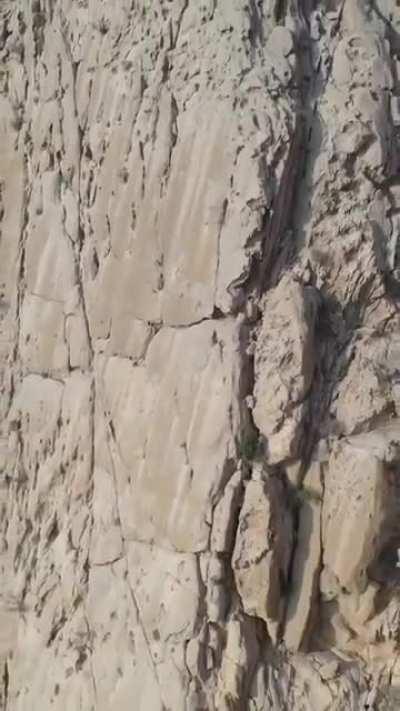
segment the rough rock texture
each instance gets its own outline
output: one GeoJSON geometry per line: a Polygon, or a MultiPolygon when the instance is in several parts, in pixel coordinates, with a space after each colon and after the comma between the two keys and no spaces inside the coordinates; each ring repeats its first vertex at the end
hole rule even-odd
{"type": "Polygon", "coordinates": [[[400,234],[400,10],[398,0],[1,0],[0,7],[0,704],[1,711],[213,711],[385,711],[400,708],[400,234]]]}

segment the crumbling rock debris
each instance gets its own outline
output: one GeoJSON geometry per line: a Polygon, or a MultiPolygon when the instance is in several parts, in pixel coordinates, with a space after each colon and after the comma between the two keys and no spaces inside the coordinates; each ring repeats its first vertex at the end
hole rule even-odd
{"type": "Polygon", "coordinates": [[[400,479],[400,14],[397,0],[2,0],[0,13],[0,710],[268,711],[383,711],[399,709],[400,479]]]}

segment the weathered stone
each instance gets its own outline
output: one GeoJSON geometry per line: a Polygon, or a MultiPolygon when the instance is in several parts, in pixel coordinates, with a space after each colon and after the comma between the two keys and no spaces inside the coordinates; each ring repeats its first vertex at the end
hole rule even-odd
{"type": "Polygon", "coordinates": [[[205,550],[208,545],[210,530],[208,519],[212,498],[218,494],[223,477],[226,459],[234,456],[235,450],[230,427],[229,413],[236,406],[232,398],[231,384],[224,375],[225,367],[234,370],[237,364],[235,325],[230,319],[222,323],[211,320],[188,329],[163,329],[151,340],[144,365],[136,366],[129,360],[117,357],[109,358],[99,370],[98,389],[106,416],[112,424],[112,450],[117,462],[116,476],[122,529],[125,537],[134,540],[153,541],[184,551],[205,550]],[[202,454],[207,449],[207,471],[204,470],[202,454]],[[125,416],[127,412],[135,413],[133,418],[125,416]],[[141,492],[140,498],[135,494],[138,486],[141,492]],[[210,399],[210,386],[214,395],[210,399]],[[186,364],[181,367],[182,358],[186,364]]]}
{"type": "Polygon", "coordinates": [[[298,451],[301,433],[304,403],[311,385],[314,369],[314,326],[317,308],[317,299],[314,289],[302,285],[288,276],[283,278],[278,287],[270,293],[265,302],[262,328],[258,339],[255,360],[256,381],[254,390],[256,401],[253,413],[256,424],[268,443],[267,459],[271,464],[294,458],[298,451]]]}
{"type": "Polygon", "coordinates": [[[291,545],[290,517],[284,507],[282,500],[282,489],[279,482],[272,480],[267,483],[259,481],[251,481],[246,485],[244,500],[240,513],[239,522],[232,562],[236,583],[245,612],[249,615],[261,618],[266,622],[270,635],[274,637],[282,612],[283,589],[288,571],[291,545]]]}
{"type": "Polygon", "coordinates": [[[363,448],[349,442],[348,444],[339,444],[332,454],[326,476],[322,517],[323,563],[330,568],[343,588],[349,591],[357,590],[362,591],[366,584],[367,569],[378,549],[380,532],[384,518],[384,508],[386,488],[383,463],[367,448],[363,448]]]}
{"type": "Polygon", "coordinates": [[[318,587],[318,578],[321,554],[321,503],[313,499],[303,501],[300,511],[296,545],[291,574],[291,592],[289,593],[285,620],[284,640],[286,645],[289,649],[296,650],[300,649],[305,638],[310,621],[310,617],[314,614],[314,608],[318,587]]]}
{"type": "Polygon", "coordinates": [[[218,685],[215,700],[216,707],[222,710],[239,709],[243,697],[250,685],[252,673],[256,665],[259,650],[256,639],[252,633],[252,623],[231,619],[227,625],[227,636],[226,651],[218,680],[218,685]]]}
{"type": "Polygon", "coordinates": [[[399,15],[395,0],[307,2],[207,0],[89,0],[1,0],[0,19],[0,708],[8,711],[67,710],[207,711],[307,709],[350,711],[364,705],[395,709],[400,616],[398,610],[400,528],[399,243],[399,15]]]}
{"type": "Polygon", "coordinates": [[[213,525],[211,534],[210,545],[212,550],[218,552],[229,552],[232,548],[234,542],[235,528],[242,497],[243,486],[242,479],[242,475],[239,470],[232,477],[228,483],[219,502],[214,509],[213,518],[213,525]]]}

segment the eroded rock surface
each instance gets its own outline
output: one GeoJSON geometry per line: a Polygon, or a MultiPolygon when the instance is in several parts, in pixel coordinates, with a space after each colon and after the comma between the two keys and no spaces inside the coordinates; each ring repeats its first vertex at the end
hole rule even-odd
{"type": "Polygon", "coordinates": [[[29,0],[2,0],[0,14],[0,708],[4,711],[112,711],[240,711],[347,711],[399,709],[400,701],[400,389],[400,252],[400,14],[397,0],[29,0]]]}

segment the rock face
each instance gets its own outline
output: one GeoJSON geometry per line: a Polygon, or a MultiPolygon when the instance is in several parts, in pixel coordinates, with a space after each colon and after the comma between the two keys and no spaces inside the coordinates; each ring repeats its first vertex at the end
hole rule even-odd
{"type": "Polygon", "coordinates": [[[284,493],[281,485],[271,478],[267,486],[264,482],[251,480],[247,482],[245,493],[241,510],[232,562],[237,589],[241,598],[243,609],[246,614],[265,621],[269,636],[276,641],[277,631],[281,617],[284,599],[284,587],[288,576],[291,548],[291,521],[284,508],[284,493]]]}
{"type": "Polygon", "coordinates": [[[1,0],[0,17],[0,709],[4,711],[129,711],[340,711],[400,708],[400,316],[400,14],[397,0],[1,0]]]}
{"type": "Polygon", "coordinates": [[[315,366],[314,330],[317,305],[315,290],[309,286],[305,287],[284,275],[277,287],[268,294],[263,304],[264,315],[262,325],[258,335],[255,362],[255,406],[253,410],[254,421],[267,443],[266,460],[272,465],[296,458],[301,444],[303,423],[306,407],[306,401],[312,384],[315,366]]]}

